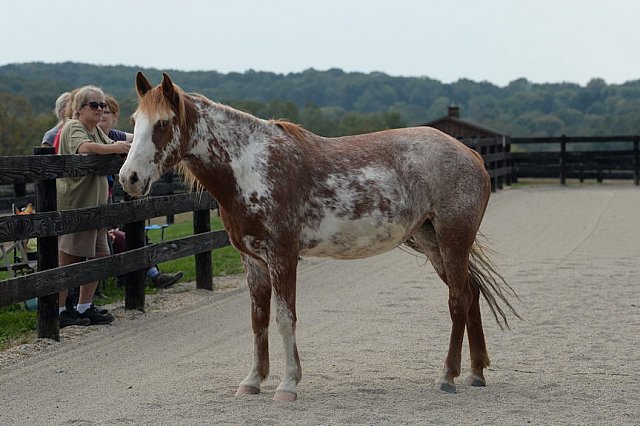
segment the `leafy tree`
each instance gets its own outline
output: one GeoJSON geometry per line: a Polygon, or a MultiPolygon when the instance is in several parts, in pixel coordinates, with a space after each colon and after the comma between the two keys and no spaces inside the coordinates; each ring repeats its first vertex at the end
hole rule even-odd
{"type": "Polygon", "coordinates": [[[322,110],[313,104],[306,104],[301,113],[301,124],[307,129],[317,134],[327,137],[337,136],[340,134],[339,129],[339,122],[337,118],[331,118],[325,115],[322,110]]]}
{"type": "MultiPolygon", "coordinates": [[[[608,85],[603,79],[593,79],[585,86],[569,83],[535,84],[522,77],[501,88],[488,82],[476,82],[466,79],[447,84],[425,77],[395,77],[380,73],[346,73],[339,69],[324,71],[309,69],[300,73],[278,74],[251,70],[243,73],[222,74],[214,71],[189,72],[165,69],[184,90],[201,93],[215,101],[228,103],[262,118],[283,118],[296,122],[321,135],[330,136],[407,125],[420,125],[446,115],[448,106],[455,104],[461,108],[461,118],[514,136],[555,135],[559,132],[575,135],[640,134],[640,80],[608,85]]],[[[132,131],[129,117],[138,104],[133,84],[138,67],[88,65],[68,62],[60,64],[31,63],[0,66],[0,93],[8,94],[0,108],[4,118],[1,152],[27,152],[45,129],[55,121],[51,112],[56,98],[62,92],[87,84],[95,84],[118,99],[122,109],[119,128],[132,131]],[[32,139],[28,142],[16,142],[15,137],[32,139]],[[8,121],[10,111],[21,111],[8,121]]],[[[162,71],[155,69],[142,69],[152,82],[160,83],[162,71]]]]}
{"type": "Polygon", "coordinates": [[[55,124],[55,117],[45,115],[33,116],[30,104],[26,98],[9,93],[0,93],[0,155],[6,156],[31,154],[33,147],[40,145],[43,133],[55,124]]]}

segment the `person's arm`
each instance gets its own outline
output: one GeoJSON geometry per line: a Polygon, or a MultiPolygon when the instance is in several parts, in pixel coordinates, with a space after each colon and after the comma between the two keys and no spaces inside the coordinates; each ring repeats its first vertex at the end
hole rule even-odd
{"type": "Polygon", "coordinates": [[[91,141],[87,141],[80,144],[77,150],[78,153],[83,154],[89,153],[102,154],[128,154],[130,147],[130,143],[126,141],[118,141],[111,144],[92,143],[91,141]]]}
{"type": "Polygon", "coordinates": [[[133,134],[116,129],[110,129],[107,136],[112,140],[117,141],[123,141],[132,142],[133,140],[133,134]]]}

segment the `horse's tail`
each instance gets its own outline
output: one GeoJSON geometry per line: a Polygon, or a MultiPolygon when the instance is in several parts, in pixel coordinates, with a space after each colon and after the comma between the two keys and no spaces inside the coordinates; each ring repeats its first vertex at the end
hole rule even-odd
{"type": "Polygon", "coordinates": [[[499,302],[507,308],[518,318],[522,319],[510,302],[508,297],[514,297],[519,300],[518,296],[511,286],[507,283],[503,276],[497,271],[495,266],[491,261],[488,255],[489,249],[480,243],[477,238],[470,251],[469,268],[470,284],[477,287],[487,302],[497,322],[501,329],[510,328],[508,322],[506,313],[500,305],[499,302]]]}

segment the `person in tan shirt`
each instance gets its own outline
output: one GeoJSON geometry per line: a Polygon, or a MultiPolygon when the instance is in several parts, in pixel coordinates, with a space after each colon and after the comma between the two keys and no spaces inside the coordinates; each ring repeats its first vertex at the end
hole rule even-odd
{"type": "MultiPolygon", "coordinates": [[[[60,144],[58,154],[127,154],[130,148],[130,142],[124,141],[112,142],[98,126],[102,118],[106,105],[105,96],[100,88],[93,86],[84,86],[76,91],[71,101],[72,118],[65,123],[60,135],[60,144]]],[[[84,176],[57,179],[58,210],[63,210],[92,207],[107,204],[108,198],[108,185],[106,176],[84,176]]],[[[59,265],[63,266],[110,254],[106,229],[97,229],[59,236],[59,265]]],[[[60,328],[73,325],[107,324],[113,321],[114,317],[107,312],[97,310],[92,302],[98,282],[81,284],[77,308],[71,309],[64,306],[68,290],[59,291],[60,328]]]]}

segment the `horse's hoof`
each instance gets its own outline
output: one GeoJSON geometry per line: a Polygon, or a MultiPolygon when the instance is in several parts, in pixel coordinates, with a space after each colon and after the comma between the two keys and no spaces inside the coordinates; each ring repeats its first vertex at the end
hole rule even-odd
{"type": "Polygon", "coordinates": [[[469,374],[465,380],[465,384],[466,386],[479,387],[486,387],[486,380],[482,377],[478,376],[474,374],[469,374]]]}
{"type": "Polygon", "coordinates": [[[452,394],[456,393],[456,388],[455,384],[447,383],[449,382],[439,381],[437,384],[437,388],[441,391],[452,394]]]}
{"type": "Polygon", "coordinates": [[[273,398],[274,401],[284,401],[288,402],[295,401],[297,398],[297,394],[293,392],[285,391],[276,391],[276,392],[273,398]]]}
{"type": "Polygon", "coordinates": [[[235,394],[236,397],[243,395],[253,395],[258,394],[260,393],[260,389],[251,386],[247,386],[241,385],[235,394]]]}

